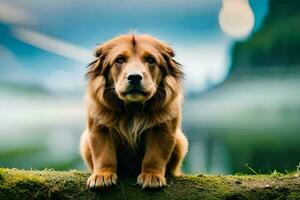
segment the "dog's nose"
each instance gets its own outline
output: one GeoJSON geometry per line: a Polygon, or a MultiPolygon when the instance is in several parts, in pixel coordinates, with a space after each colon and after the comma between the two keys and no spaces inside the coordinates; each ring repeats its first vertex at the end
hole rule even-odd
{"type": "Polygon", "coordinates": [[[140,83],[142,79],[142,76],[139,74],[129,74],[127,77],[128,82],[133,85],[136,85],[140,83]]]}

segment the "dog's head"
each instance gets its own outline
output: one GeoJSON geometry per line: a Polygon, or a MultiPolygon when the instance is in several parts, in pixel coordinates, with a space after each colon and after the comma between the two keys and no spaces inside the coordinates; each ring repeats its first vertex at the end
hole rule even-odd
{"type": "Polygon", "coordinates": [[[112,39],[100,46],[96,50],[96,60],[90,64],[87,71],[87,75],[89,82],[89,88],[98,100],[103,104],[109,107],[114,107],[117,102],[126,104],[135,102],[144,104],[150,101],[162,104],[162,101],[168,101],[176,96],[177,91],[181,85],[182,73],[181,68],[177,62],[173,60],[174,54],[173,50],[166,44],[148,35],[123,35],[112,39]]]}

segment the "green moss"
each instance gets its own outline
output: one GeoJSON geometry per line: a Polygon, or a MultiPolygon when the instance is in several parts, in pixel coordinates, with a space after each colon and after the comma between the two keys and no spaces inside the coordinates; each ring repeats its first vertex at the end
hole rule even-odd
{"type": "Polygon", "coordinates": [[[167,177],[168,186],[159,190],[143,190],[138,186],[134,185],[136,181],[136,177],[126,178],[120,178],[117,186],[109,189],[104,189],[100,191],[91,191],[86,188],[86,181],[89,174],[75,170],[71,171],[62,172],[50,170],[38,171],[28,171],[12,169],[0,169],[0,176],[2,179],[0,182],[0,199],[12,200],[23,199],[109,199],[141,199],[145,200],[150,199],[211,199],[284,199],[298,199],[300,192],[300,179],[290,175],[253,175],[231,176],[213,176],[209,175],[191,176],[185,176],[176,178],[172,177],[167,177]]]}
{"type": "Polygon", "coordinates": [[[300,194],[295,192],[293,192],[289,194],[287,198],[287,200],[300,200],[300,194]]]}
{"type": "Polygon", "coordinates": [[[0,181],[4,179],[5,170],[0,168],[0,181]]]}

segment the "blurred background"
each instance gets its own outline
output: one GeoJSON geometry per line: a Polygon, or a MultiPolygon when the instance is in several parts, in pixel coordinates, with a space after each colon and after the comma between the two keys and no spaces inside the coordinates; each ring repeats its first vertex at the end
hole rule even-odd
{"type": "Polygon", "coordinates": [[[185,102],[183,108],[183,126],[190,143],[189,152],[184,162],[184,171],[188,173],[208,173],[213,174],[252,173],[247,164],[258,173],[268,173],[276,170],[282,172],[296,170],[300,157],[300,0],[294,0],[176,0],[172,1],[162,0],[143,1],[131,0],[124,2],[120,0],[109,1],[59,0],[46,1],[32,0],[0,0],[0,167],[32,168],[36,169],[51,168],[62,170],[73,168],[85,169],[78,152],[79,137],[84,128],[84,104],[83,100],[85,85],[84,75],[87,64],[94,59],[92,52],[96,45],[120,34],[127,33],[131,30],[137,33],[147,33],[168,42],[176,51],[176,58],[183,66],[185,73],[185,102]]]}

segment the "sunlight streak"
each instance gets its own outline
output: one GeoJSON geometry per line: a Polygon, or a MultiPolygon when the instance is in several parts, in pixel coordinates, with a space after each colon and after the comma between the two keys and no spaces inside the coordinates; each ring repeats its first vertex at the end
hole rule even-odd
{"type": "Polygon", "coordinates": [[[12,32],[14,36],[15,37],[20,40],[26,43],[44,50],[55,54],[61,56],[74,60],[79,62],[86,63],[90,62],[93,58],[93,56],[92,51],[61,40],[35,31],[24,28],[12,28],[12,32]]]}

